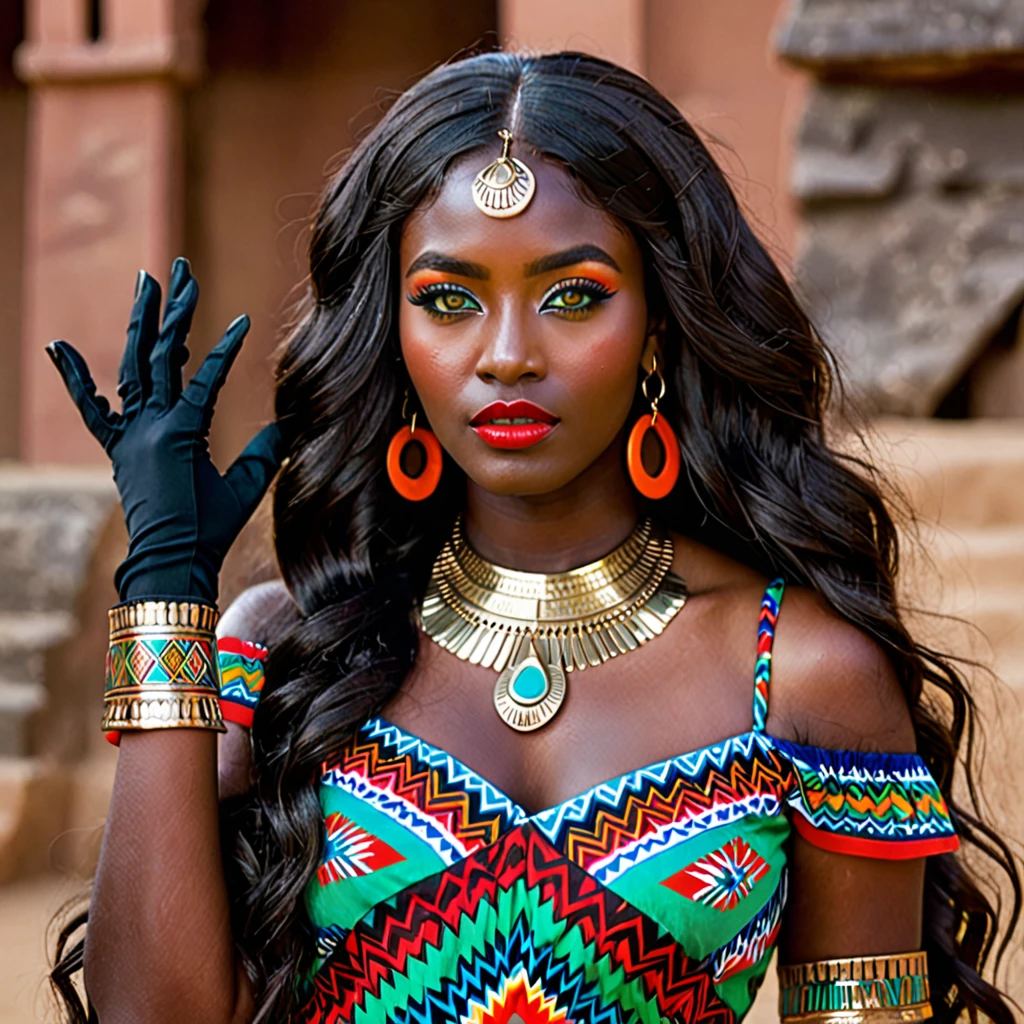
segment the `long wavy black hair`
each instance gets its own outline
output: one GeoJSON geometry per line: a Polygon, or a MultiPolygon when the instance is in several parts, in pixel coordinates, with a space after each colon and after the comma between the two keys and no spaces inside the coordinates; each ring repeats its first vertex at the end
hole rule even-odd
{"type": "MultiPolygon", "coordinates": [[[[937,779],[964,845],[991,860],[1005,877],[1013,902],[1001,921],[958,854],[928,858],[924,926],[936,1019],[951,1022],[963,1007],[1012,1024],[1010,1005],[981,974],[994,949],[997,964],[1020,915],[1021,887],[1013,853],[979,813],[972,774],[974,709],[962,677],[949,659],[912,639],[896,603],[898,545],[895,525],[871,467],[830,447],[822,420],[836,381],[830,358],[779,270],[747,225],[723,174],[686,118],[645,80],[612,64],[577,52],[532,56],[488,52],[438,68],[398,98],[329,183],[311,226],[309,288],[277,368],[276,412],[293,443],[273,496],[279,567],[296,609],[289,623],[272,636],[266,688],[251,732],[256,778],[252,792],[224,806],[225,870],[232,898],[236,941],[254,987],[258,1021],[285,1020],[297,1009],[296,980],[310,969],[315,945],[302,894],[322,855],[319,771],[359,724],[394,698],[417,655],[415,612],[436,554],[464,500],[464,477],[447,457],[442,487],[413,515],[388,484],[384,466],[387,443],[399,425],[407,377],[400,355],[397,324],[399,234],[405,217],[435,196],[452,162],[494,143],[499,128],[511,128],[519,154],[538,154],[564,168],[584,198],[631,229],[643,253],[650,302],[665,321],[663,348],[668,391],[660,407],[682,441],[683,472],[675,492],[649,509],[666,527],[695,537],[758,570],[816,590],[837,613],[873,637],[890,656],[912,712],[919,751],[937,779]],[[953,796],[957,757],[966,758],[969,806],[953,796]]],[[[67,972],[54,979],[67,991],[67,972]]]]}

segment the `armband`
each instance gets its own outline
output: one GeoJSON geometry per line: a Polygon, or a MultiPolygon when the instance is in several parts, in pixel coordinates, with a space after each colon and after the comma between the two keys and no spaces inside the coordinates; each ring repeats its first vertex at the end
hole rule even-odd
{"type": "Polygon", "coordinates": [[[106,663],[103,727],[108,739],[117,744],[121,731],[179,728],[198,728],[225,731],[219,697],[215,629],[219,613],[213,605],[190,601],[149,601],[120,604],[109,611],[110,639],[106,663]]]}
{"type": "Polygon", "coordinates": [[[222,637],[217,642],[220,679],[219,696],[223,719],[249,728],[252,724],[254,715],[264,684],[264,662],[267,656],[267,647],[232,637],[222,637]]]}
{"type": "Polygon", "coordinates": [[[927,955],[924,951],[906,954],[829,960],[779,968],[779,1011],[782,1022],[812,1022],[819,1024],[908,1024],[932,1017],[927,966],[927,955]]]}

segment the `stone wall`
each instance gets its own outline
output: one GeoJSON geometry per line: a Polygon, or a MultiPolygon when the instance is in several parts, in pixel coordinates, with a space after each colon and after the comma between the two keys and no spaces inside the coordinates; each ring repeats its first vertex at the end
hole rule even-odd
{"type": "Polygon", "coordinates": [[[854,392],[876,411],[931,416],[1024,300],[1024,13],[1024,0],[963,0],[851,3],[799,0],[778,37],[782,55],[819,75],[800,124],[794,162],[794,190],[802,205],[806,240],[798,261],[797,278],[812,316],[839,356],[854,392]]]}

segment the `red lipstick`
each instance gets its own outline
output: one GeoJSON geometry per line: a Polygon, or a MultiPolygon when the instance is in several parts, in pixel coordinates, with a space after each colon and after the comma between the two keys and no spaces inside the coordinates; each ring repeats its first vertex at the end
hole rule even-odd
{"type": "Polygon", "coordinates": [[[527,448],[537,443],[547,436],[558,422],[558,417],[532,402],[518,399],[508,403],[498,400],[481,409],[470,421],[470,425],[481,439],[493,447],[506,450],[527,448]]]}

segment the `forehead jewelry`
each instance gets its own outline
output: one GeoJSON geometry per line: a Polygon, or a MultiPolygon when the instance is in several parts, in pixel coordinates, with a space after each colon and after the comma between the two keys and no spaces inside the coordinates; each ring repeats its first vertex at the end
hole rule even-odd
{"type": "Polygon", "coordinates": [[[489,216],[499,218],[512,217],[522,212],[531,201],[535,190],[535,178],[532,172],[525,164],[509,155],[513,137],[510,131],[503,129],[497,134],[504,141],[501,155],[477,174],[473,182],[473,199],[479,210],[489,216]]]}

